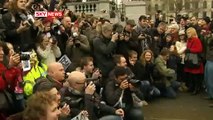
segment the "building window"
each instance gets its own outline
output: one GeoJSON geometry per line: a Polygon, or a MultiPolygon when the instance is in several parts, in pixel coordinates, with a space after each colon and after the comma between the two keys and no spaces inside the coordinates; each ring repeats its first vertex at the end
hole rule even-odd
{"type": "Polygon", "coordinates": [[[207,14],[205,10],[203,13],[203,18],[206,17],[207,14]]]}
{"type": "Polygon", "coordinates": [[[189,1],[186,1],[185,5],[185,9],[190,9],[190,5],[189,1]]]}
{"type": "Polygon", "coordinates": [[[196,12],[192,14],[194,15],[192,16],[198,17],[198,13],[196,12]]]}
{"type": "Polygon", "coordinates": [[[158,4],[155,4],[155,9],[156,11],[160,9],[159,8],[158,4]]]}
{"type": "Polygon", "coordinates": [[[199,6],[199,5],[198,1],[195,1],[194,4],[194,8],[198,8],[199,6]]]}
{"type": "Polygon", "coordinates": [[[176,10],[177,11],[181,11],[183,8],[183,1],[182,0],[178,0],[175,2],[176,10]]]}
{"type": "Polygon", "coordinates": [[[213,0],[212,0],[211,4],[211,8],[213,8],[213,0]]]}
{"type": "Polygon", "coordinates": [[[207,8],[207,2],[205,0],[203,3],[203,8],[207,8]]]}
{"type": "Polygon", "coordinates": [[[148,5],[147,11],[148,10],[150,13],[151,9],[151,5],[148,5]]]}
{"type": "Polygon", "coordinates": [[[169,5],[169,9],[170,11],[174,11],[174,3],[170,3],[169,5]]]}

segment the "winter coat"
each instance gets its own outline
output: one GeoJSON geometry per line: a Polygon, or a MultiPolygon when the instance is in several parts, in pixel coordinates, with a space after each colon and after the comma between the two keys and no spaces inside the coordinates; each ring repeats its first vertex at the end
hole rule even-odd
{"type": "MultiPolygon", "coordinates": [[[[191,53],[196,53],[198,54],[202,53],[202,49],[203,50],[201,42],[199,38],[193,37],[195,38],[191,38],[187,40],[187,49],[189,49],[191,53]]],[[[185,67],[184,70],[186,72],[194,74],[200,74],[204,73],[204,67],[202,62],[201,61],[200,66],[199,68],[189,68],[185,67]]]]}

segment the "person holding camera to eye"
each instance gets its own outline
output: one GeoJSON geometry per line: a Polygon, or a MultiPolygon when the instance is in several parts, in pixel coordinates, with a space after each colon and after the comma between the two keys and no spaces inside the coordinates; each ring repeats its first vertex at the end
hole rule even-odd
{"type": "Polygon", "coordinates": [[[135,26],[136,25],[134,20],[132,19],[130,19],[126,21],[126,24],[122,31],[122,34],[120,35],[120,39],[117,44],[117,46],[116,53],[119,54],[125,55],[124,56],[127,60],[128,56],[128,51],[132,49],[133,48],[135,47],[133,46],[132,46],[131,42],[133,41],[132,39],[132,35],[133,29],[135,26]]]}
{"type": "Polygon", "coordinates": [[[65,87],[61,89],[62,97],[62,102],[64,102],[68,104],[71,108],[73,117],[74,116],[76,116],[80,111],[85,110],[87,111],[89,116],[87,117],[91,120],[121,120],[121,119],[124,115],[124,113],[122,109],[116,109],[105,104],[100,101],[100,97],[99,96],[96,92],[96,86],[93,82],[89,81],[91,82],[86,81],[86,77],[84,73],[78,71],[74,71],[70,73],[67,79],[68,87],[65,87]]]}
{"type": "Polygon", "coordinates": [[[22,103],[22,99],[17,97],[20,95],[24,92],[23,91],[20,86],[20,84],[22,81],[22,71],[20,67],[19,68],[20,60],[20,55],[18,54],[9,54],[9,49],[5,43],[1,41],[0,42],[0,97],[1,101],[0,110],[0,119],[2,120],[6,120],[6,116],[20,111],[23,110],[24,107],[22,103]],[[5,63],[6,59],[8,56],[8,62],[5,63]]]}
{"type": "Polygon", "coordinates": [[[27,7],[26,9],[27,0],[13,0],[9,6],[8,13],[4,14],[3,17],[3,22],[5,25],[6,29],[5,33],[6,39],[6,41],[11,43],[13,44],[15,48],[20,47],[22,52],[24,49],[30,45],[34,46],[35,41],[36,40],[32,38],[36,38],[37,32],[37,26],[35,25],[34,24],[35,21],[33,17],[27,13],[27,7]]]}
{"type": "Polygon", "coordinates": [[[76,69],[79,65],[77,64],[79,64],[79,60],[83,57],[85,56],[89,56],[90,54],[90,47],[89,42],[86,36],[81,34],[80,35],[79,28],[77,26],[73,26],[72,29],[72,36],[70,37],[69,38],[66,45],[66,53],[68,57],[69,57],[72,62],[73,63],[69,66],[68,71],[72,71],[76,69]]]}
{"type": "Polygon", "coordinates": [[[42,34],[38,36],[38,40],[37,51],[38,55],[41,56],[41,59],[43,63],[47,65],[48,64],[54,62],[56,62],[56,58],[59,58],[61,56],[61,52],[58,46],[57,45],[57,41],[55,37],[56,36],[48,37],[46,34],[42,34]]]}
{"type": "Polygon", "coordinates": [[[86,77],[89,78],[96,80],[100,79],[102,77],[101,72],[102,71],[98,68],[95,68],[94,66],[93,59],[92,57],[83,57],[80,62],[80,71],[84,73],[85,73],[86,77]]]}
{"type": "Polygon", "coordinates": [[[144,118],[143,113],[141,109],[141,107],[143,104],[143,96],[138,86],[136,81],[129,76],[128,77],[128,72],[126,68],[124,67],[117,66],[114,71],[115,77],[112,81],[110,81],[106,84],[105,91],[106,102],[107,104],[116,108],[120,108],[124,109],[124,111],[125,115],[124,120],[143,120],[144,118]]]}
{"type": "Polygon", "coordinates": [[[102,71],[102,76],[105,82],[105,78],[109,78],[108,77],[109,72],[113,69],[114,65],[113,60],[113,55],[115,54],[117,46],[118,37],[118,33],[114,33],[113,35],[113,28],[112,24],[108,23],[104,23],[102,26],[102,28],[101,35],[95,38],[93,42],[94,52],[95,63],[100,70],[102,71]]]}
{"type": "Polygon", "coordinates": [[[132,40],[130,42],[131,47],[132,45],[131,50],[132,50],[136,51],[139,55],[142,54],[143,51],[151,48],[151,46],[152,42],[151,37],[148,33],[147,30],[148,32],[148,28],[147,17],[145,15],[141,15],[138,20],[138,24],[134,29],[132,33],[132,40]]]}
{"type": "Polygon", "coordinates": [[[103,94],[103,90],[104,84],[102,78],[102,73],[100,69],[99,68],[95,68],[94,64],[93,59],[92,57],[83,57],[80,62],[80,64],[79,71],[80,71],[85,74],[88,82],[92,81],[96,86],[96,92],[99,93],[100,97],[104,96],[103,95],[102,92],[103,94]]]}

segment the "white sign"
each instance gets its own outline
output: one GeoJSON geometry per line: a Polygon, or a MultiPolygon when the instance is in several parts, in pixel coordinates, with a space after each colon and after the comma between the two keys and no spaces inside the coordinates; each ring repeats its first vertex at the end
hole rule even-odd
{"type": "Polygon", "coordinates": [[[58,62],[62,64],[65,70],[67,69],[72,62],[70,60],[67,56],[68,55],[63,55],[59,60],[58,62]]]}

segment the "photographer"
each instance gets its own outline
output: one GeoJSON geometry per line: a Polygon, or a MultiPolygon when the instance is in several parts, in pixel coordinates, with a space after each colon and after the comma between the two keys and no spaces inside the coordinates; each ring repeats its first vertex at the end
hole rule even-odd
{"type": "Polygon", "coordinates": [[[3,24],[2,18],[3,14],[7,13],[8,11],[9,0],[1,0],[0,3],[0,35],[4,34],[1,32],[4,31],[5,27],[4,22],[3,24]]]}
{"type": "Polygon", "coordinates": [[[129,79],[128,80],[127,69],[124,67],[116,67],[114,72],[115,74],[115,78],[113,81],[109,81],[106,86],[105,93],[106,100],[107,104],[116,108],[120,108],[124,109],[125,115],[124,120],[142,120],[144,119],[142,111],[140,107],[140,105],[142,105],[143,96],[136,84],[134,83],[129,79]]]}
{"type": "Polygon", "coordinates": [[[134,29],[132,33],[132,40],[130,42],[131,47],[132,45],[132,50],[136,51],[139,55],[142,54],[143,51],[149,49],[150,49],[151,45],[151,36],[148,34],[147,33],[148,30],[147,17],[143,15],[142,15],[139,17],[138,24],[134,29]]]}
{"type": "Polygon", "coordinates": [[[148,29],[148,33],[151,37],[152,40],[150,48],[153,52],[154,54],[155,59],[158,55],[159,55],[160,51],[162,48],[162,43],[165,36],[165,32],[167,28],[167,24],[163,22],[160,22],[156,28],[152,28],[148,29]]]}
{"type": "Polygon", "coordinates": [[[36,20],[34,21],[33,17],[27,13],[26,5],[27,1],[28,0],[13,0],[9,6],[9,12],[3,15],[3,21],[5,25],[6,29],[5,36],[6,34],[6,41],[12,43],[14,46],[14,48],[20,47],[22,52],[27,47],[25,46],[34,45],[35,43],[35,39],[32,38],[36,38],[37,32],[37,26],[33,24],[36,20]]]}
{"type": "Polygon", "coordinates": [[[66,103],[71,107],[73,117],[74,116],[76,116],[80,111],[85,110],[88,112],[90,120],[98,120],[96,119],[103,120],[121,120],[121,119],[124,115],[123,110],[121,109],[116,109],[105,104],[104,104],[101,102],[99,97],[96,92],[96,85],[92,82],[88,83],[86,82],[86,78],[84,74],[78,71],[74,71],[70,73],[67,79],[68,85],[68,87],[65,87],[61,89],[62,97],[62,101],[66,103]],[[105,113],[104,116],[100,114],[101,113],[105,113]]]}
{"type": "Polygon", "coordinates": [[[101,32],[102,34],[94,39],[93,44],[94,49],[94,53],[95,63],[97,66],[102,72],[103,78],[107,78],[110,71],[113,69],[114,65],[113,61],[113,57],[112,57],[115,52],[117,44],[116,42],[118,39],[118,33],[112,34],[113,32],[113,26],[109,23],[104,23],[102,26],[102,30],[101,32]]]}
{"type": "Polygon", "coordinates": [[[55,37],[54,36],[50,37],[46,36],[48,35],[42,34],[38,36],[38,40],[37,51],[38,55],[41,57],[41,61],[45,64],[47,64],[45,65],[49,64],[53,62],[56,62],[56,58],[59,58],[61,56],[61,52],[58,46],[57,45],[57,41],[55,37]]]}
{"type": "Polygon", "coordinates": [[[130,19],[126,21],[126,24],[123,30],[123,32],[121,36],[117,46],[118,46],[116,52],[117,54],[121,54],[125,56],[124,57],[128,60],[128,51],[133,50],[136,48],[135,43],[135,41],[132,35],[133,35],[133,32],[134,28],[136,25],[135,21],[131,19],[130,19]],[[124,39],[121,39],[122,38],[124,39]]]}
{"type": "Polygon", "coordinates": [[[53,28],[52,32],[53,31],[58,39],[58,45],[60,49],[62,54],[65,54],[66,52],[66,45],[68,40],[71,35],[72,37],[72,29],[71,18],[68,16],[64,16],[62,20],[61,21],[60,23],[59,19],[55,20],[57,19],[53,20],[53,24],[54,23],[51,27],[53,28]],[[59,33],[61,34],[58,34],[59,33]]]}
{"type": "Polygon", "coordinates": [[[69,71],[71,71],[75,69],[77,66],[78,68],[79,61],[82,57],[87,56],[91,55],[90,54],[90,47],[89,42],[86,36],[81,34],[80,35],[79,28],[77,26],[73,26],[72,29],[72,33],[73,33],[72,37],[69,38],[66,45],[66,53],[68,57],[69,57],[72,62],[71,66],[69,67],[69,71]]]}
{"type": "Polygon", "coordinates": [[[118,31],[119,35],[119,39],[117,43],[116,53],[119,54],[120,54],[124,55],[127,60],[128,56],[128,52],[131,48],[132,46],[130,45],[130,41],[132,41],[131,38],[132,40],[132,35],[133,27],[137,24],[135,24],[134,20],[128,20],[126,23],[125,27],[123,28],[124,27],[120,25],[121,27],[114,25],[115,27],[115,31],[118,31]]]}
{"type": "MultiPolygon", "coordinates": [[[[46,10],[50,9],[50,4],[52,8],[53,4],[55,8],[56,0],[28,0],[27,4],[25,5],[27,8],[31,6],[31,5],[42,6],[46,9],[48,9],[46,10]]],[[[61,2],[60,4],[62,4],[61,2]]]]}
{"type": "Polygon", "coordinates": [[[103,93],[102,93],[103,91],[104,83],[103,83],[101,70],[99,68],[95,68],[94,66],[93,59],[92,57],[83,57],[80,62],[80,71],[86,75],[87,80],[88,84],[91,80],[96,86],[96,92],[99,93],[100,97],[102,97],[103,93]]]}
{"type": "Polygon", "coordinates": [[[81,72],[85,73],[86,77],[89,78],[96,80],[97,80],[101,78],[101,71],[97,68],[94,67],[93,58],[91,57],[84,57],[81,59],[80,66],[81,72]]]}
{"type": "Polygon", "coordinates": [[[7,55],[7,51],[8,53],[10,52],[5,49],[7,49],[9,50],[6,45],[6,44],[0,41],[0,75],[1,73],[0,80],[0,96],[1,101],[0,110],[0,119],[3,120],[2,116],[6,116],[5,117],[10,114],[23,110],[22,102],[21,104],[22,99],[21,98],[17,99],[18,95],[21,95],[21,90],[22,90],[19,85],[20,85],[20,82],[22,82],[22,72],[20,68],[18,66],[20,62],[20,58],[19,54],[17,54],[9,55],[9,61],[6,65],[2,63],[5,61],[4,55],[7,55]]]}

